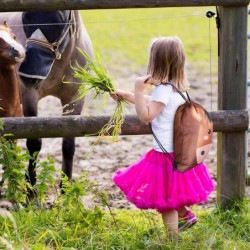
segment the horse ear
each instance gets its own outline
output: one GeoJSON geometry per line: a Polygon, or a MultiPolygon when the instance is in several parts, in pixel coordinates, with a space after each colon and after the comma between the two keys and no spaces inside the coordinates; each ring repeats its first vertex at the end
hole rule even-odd
{"type": "Polygon", "coordinates": [[[4,26],[9,27],[7,21],[5,20],[4,19],[3,24],[4,26]]]}

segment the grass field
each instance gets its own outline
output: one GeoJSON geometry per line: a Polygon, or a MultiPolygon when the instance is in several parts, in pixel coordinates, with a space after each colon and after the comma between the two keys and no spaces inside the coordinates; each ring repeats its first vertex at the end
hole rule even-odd
{"type": "Polygon", "coordinates": [[[198,8],[165,8],[143,9],[102,10],[94,10],[82,11],[82,16],[93,43],[95,51],[99,54],[103,62],[114,76],[121,74],[125,74],[129,71],[139,74],[145,73],[145,67],[147,63],[149,42],[152,38],[162,36],[178,36],[183,40],[187,55],[188,66],[198,71],[202,71],[205,75],[210,75],[210,58],[211,60],[211,70],[214,75],[217,71],[217,31],[214,17],[210,19],[206,17],[206,12],[210,10],[216,12],[214,7],[200,7],[198,8]]]}
{"type": "Polygon", "coordinates": [[[141,210],[113,209],[108,209],[107,202],[104,194],[94,190],[95,195],[93,200],[101,200],[102,205],[87,210],[82,199],[88,194],[90,189],[93,190],[93,185],[84,179],[76,179],[73,184],[68,183],[62,197],[59,192],[51,210],[44,207],[44,201],[41,200],[27,207],[20,206],[18,210],[11,210],[11,213],[5,211],[0,208],[0,249],[9,250],[112,250],[250,250],[250,203],[246,200],[236,204],[229,209],[222,209],[218,207],[211,210],[192,208],[199,218],[199,222],[192,228],[182,233],[174,240],[168,238],[165,231],[159,214],[152,210],[146,211],[141,210]]]}

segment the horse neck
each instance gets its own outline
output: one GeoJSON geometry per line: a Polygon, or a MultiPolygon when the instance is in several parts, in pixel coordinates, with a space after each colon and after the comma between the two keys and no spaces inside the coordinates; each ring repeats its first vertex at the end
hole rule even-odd
{"type": "Polygon", "coordinates": [[[11,65],[12,66],[5,66],[4,68],[0,68],[0,93],[8,93],[8,97],[11,98],[12,96],[17,97],[15,96],[19,96],[20,92],[19,83],[17,73],[15,67],[11,65]]]}
{"type": "Polygon", "coordinates": [[[73,11],[76,19],[79,20],[80,16],[80,11],[79,10],[75,10],[73,11]]]}

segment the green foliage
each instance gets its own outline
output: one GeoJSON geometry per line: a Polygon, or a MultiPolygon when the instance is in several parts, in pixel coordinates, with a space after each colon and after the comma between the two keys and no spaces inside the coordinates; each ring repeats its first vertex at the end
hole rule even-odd
{"type": "Polygon", "coordinates": [[[46,196],[46,194],[51,188],[55,186],[55,180],[54,175],[56,171],[54,164],[55,162],[53,158],[49,157],[45,161],[36,160],[36,169],[38,172],[37,179],[37,183],[32,187],[28,181],[27,163],[31,158],[28,152],[24,152],[16,143],[16,141],[8,140],[4,137],[0,137],[0,164],[3,166],[4,172],[2,176],[3,182],[1,190],[5,190],[4,195],[6,199],[16,204],[25,204],[27,200],[30,191],[36,193],[36,198],[38,203],[44,204],[46,196]]]}
{"type": "Polygon", "coordinates": [[[104,67],[100,62],[99,56],[97,54],[95,59],[91,59],[88,54],[86,54],[83,50],[79,49],[78,48],[79,53],[85,58],[87,62],[85,66],[81,66],[77,62],[75,67],[71,67],[74,71],[74,77],[81,80],[83,84],[81,86],[79,89],[80,95],[79,99],[80,98],[84,97],[90,90],[94,89],[95,93],[94,98],[95,98],[101,94],[105,94],[116,91],[115,90],[115,86],[113,81],[109,76],[104,68],[104,67]]]}
{"type": "MultiPolygon", "coordinates": [[[[152,211],[128,210],[113,210],[113,219],[110,212],[101,207],[95,206],[91,209],[84,208],[84,202],[77,199],[70,200],[66,198],[67,202],[60,205],[54,206],[50,210],[40,209],[34,210],[32,206],[12,212],[18,227],[14,227],[10,219],[0,219],[0,237],[4,237],[8,242],[12,244],[14,249],[58,249],[129,249],[133,250],[146,249],[155,249],[168,250],[177,249],[184,250],[199,249],[218,250],[233,249],[248,250],[250,246],[250,234],[249,230],[250,216],[250,208],[248,199],[237,204],[237,208],[233,207],[226,210],[218,207],[212,210],[202,210],[196,211],[199,221],[194,227],[180,234],[178,239],[172,241],[167,237],[163,227],[160,215],[152,211]]],[[[70,193],[77,197],[79,192],[79,188],[74,188],[72,183],[69,188],[71,189],[70,193]],[[71,190],[78,190],[75,193],[71,190]]]]}
{"type": "Polygon", "coordinates": [[[189,231],[184,232],[181,236],[183,241],[184,239],[188,246],[195,243],[197,247],[202,246],[206,246],[206,249],[249,249],[250,245],[250,236],[249,232],[250,228],[250,219],[249,215],[250,209],[250,204],[248,199],[238,202],[233,206],[229,209],[225,209],[217,207],[210,212],[204,211],[201,212],[199,217],[200,221],[192,230],[192,234],[188,234],[189,231]]]}
{"type": "MultiPolygon", "coordinates": [[[[82,199],[88,194],[90,189],[93,189],[93,185],[88,179],[86,174],[83,174],[73,182],[69,182],[63,174],[62,183],[62,193],[60,190],[55,196],[55,200],[50,210],[46,208],[45,201],[45,196],[52,192],[55,184],[55,180],[51,180],[52,176],[55,172],[54,165],[54,161],[49,157],[48,161],[38,162],[38,170],[39,172],[37,180],[38,184],[33,187],[37,196],[34,200],[30,200],[25,206],[16,206],[11,215],[7,210],[0,211],[0,249],[9,246],[9,249],[20,249],[14,247],[38,249],[61,249],[62,246],[75,247],[82,245],[81,236],[87,234],[89,230],[102,225],[102,220],[104,213],[97,205],[92,209],[86,209],[82,199]],[[41,166],[43,169],[39,171],[41,166]],[[45,181],[48,181],[47,186],[45,181]],[[77,239],[81,240],[79,243],[77,239]]],[[[23,201],[15,200],[16,204],[23,201]]]]}
{"type": "Polygon", "coordinates": [[[36,178],[37,182],[33,187],[30,187],[35,193],[36,191],[37,199],[41,205],[45,203],[46,195],[50,190],[51,192],[52,187],[55,187],[56,181],[55,183],[55,178],[54,176],[56,172],[55,165],[55,161],[51,156],[47,156],[49,157],[44,161],[36,160],[36,169],[39,173],[36,178]]]}
{"type": "MultiPolygon", "coordinates": [[[[94,91],[94,99],[103,94],[104,101],[106,99],[106,95],[115,91],[116,88],[114,82],[110,76],[109,76],[104,67],[101,63],[97,54],[95,59],[91,59],[90,56],[80,49],[78,49],[79,53],[86,59],[86,66],[79,65],[76,61],[76,66],[71,68],[74,70],[74,77],[81,80],[81,82],[78,91],[80,96],[74,101],[76,102],[84,97],[92,90],[94,91]]],[[[97,141],[101,138],[108,136],[111,136],[112,142],[117,141],[121,130],[121,126],[124,120],[124,109],[126,101],[120,97],[117,101],[117,104],[113,113],[109,120],[97,133],[98,136],[97,141]]]]}
{"type": "Polygon", "coordinates": [[[53,178],[56,173],[54,166],[54,160],[50,157],[44,161],[37,161],[38,167],[37,183],[34,188],[37,197],[24,205],[24,198],[20,199],[18,195],[27,193],[25,186],[25,171],[18,167],[19,162],[22,166],[28,157],[20,153],[20,149],[1,139],[1,163],[9,167],[8,162],[12,164],[12,170],[15,174],[5,174],[7,183],[13,186],[9,195],[10,200],[15,201],[16,206],[9,212],[5,210],[0,210],[0,249],[109,249],[129,249],[133,250],[146,249],[157,249],[166,250],[179,249],[183,250],[196,249],[222,250],[227,249],[235,249],[246,250],[250,248],[250,203],[247,199],[234,204],[228,210],[217,207],[212,210],[196,210],[199,221],[194,227],[180,234],[178,239],[170,240],[167,236],[159,214],[153,211],[129,210],[113,210],[109,205],[108,195],[99,191],[97,186],[90,182],[87,174],[83,173],[71,183],[62,173],[62,192],[56,189],[56,184],[53,178]],[[48,208],[45,197],[53,194],[54,200],[48,208]],[[8,154],[7,159],[2,156],[8,154]],[[21,183],[19,188],[17,183],[21,183]]]}
{"type": "Polygon", "coordinates": [[[8,154],[7,158],[0,157],[3,164],[7,165],[5,159],[13,164],[13,172],[17,172],[17,181],[12,180],[15,176],[9,173],[6,177],[6,182],[10,185],[15,186],[16,194],[9,192],[10,200],[14,200],[17,205],[9,212],[5,210],[0,210],[0,249],[100,249],[129,249],[133,250],[152,249],[170,250],[175,249],[187,250],[192,249],[208,249],[214,250],[234,249],[246,250],[250,248],[250,201],[246,199],[232,205],[227,210],[217,207],[212,210],[196,210],[199,221],[194,227],[180,234],[178,239],[172,240],[168,238],[159,214],[153,211],[129,210],[113,210],[109,205],[109,198],[104,192],[100,192],[97,186],[90,182],[87,174],[83,173],[71,183],[62,173],[62,192],[55,189],[56,184],[53,178],[56,173],[53,159],[49,157],[46,161],[41,162],[37,161],[38,167],[37,183],[34,188],[37,198],[24,205],[24,198],[20,199],[17,194],[26,193],[25,184],[25,175],[19,176],[22,171],[17,165],[28,158],[16,147],[10,146],[8,141],[1,139],[2,156],[8,154]],[[45,197],[53,193],[54,201],[48,209],[45,197]],[[21,188],[16,186],[21,181],[21,188]],[[12,159],[20,159],[15,161],[12,159]]]}
{"type": "Polygon", "coordinates": [[[2,177],[4,181],[3,188],[6,188],[5,195],[7,199],[13,202],[18,203],[23,203],[26,201],[26,197],[28,192],[28,185],[25,178],[27,171],[26,163],[29,158],[28,154],[22,152],[15,142],[16,141],[11,141],[7,140],[3,137],[0,137],[0,164],[4,167],[4,172],[2,177]]]}

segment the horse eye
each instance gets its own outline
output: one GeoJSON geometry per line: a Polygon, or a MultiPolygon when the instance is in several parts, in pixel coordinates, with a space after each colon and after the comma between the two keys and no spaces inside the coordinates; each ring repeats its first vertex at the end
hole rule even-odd
{"type": "Polygon", "coordinates": [[[211,134],[211,130],[209,128],[208,130],[208,134],[211,134]]]}

